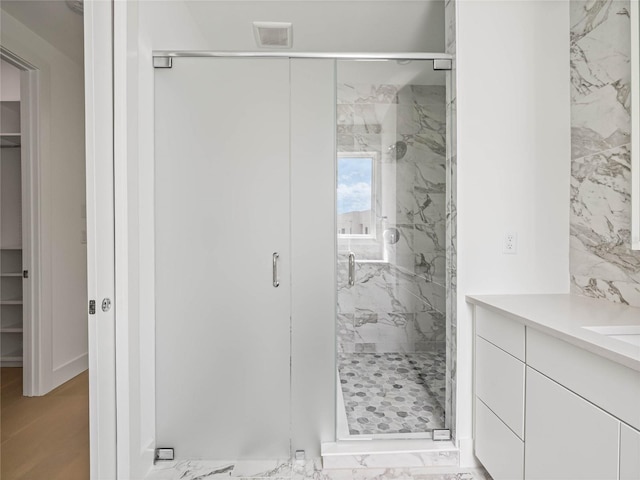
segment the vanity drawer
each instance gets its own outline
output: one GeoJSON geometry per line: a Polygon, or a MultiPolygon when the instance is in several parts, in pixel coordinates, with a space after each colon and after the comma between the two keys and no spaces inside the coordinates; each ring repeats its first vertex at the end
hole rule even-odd
{"type": "Polygon", "coordinates": [[[547,376],[636,429],[640,429],[640,372],[636,371],[559,339],[540,332],[531,328],[527,328],[527,364],[547,376]]]}
{"type": "Polygon", "coordinates": [[[504,317],[485,308],[476,306],[475,311],[475,322],[476,334],[480,336],[524,362],[525,360],[525,328],[522,324],[504,317]]]}
{"type": "Polygon", "coordinates": [[[476,398],[475,425],[475,454],[494,480],[522,480],[524,475],[524,443],[480,400],[476,398]]]}
{"type": "Polygon", "coordinates": [[[494,412],[520,439],[524,439],[524,409],[525,367],[524,363],[476,335],[476,396],[494,412]]]}
{"type": "Polygon", "coordinates": [[[525,441],[525,477],[529,480],[617,480],[619,458],[618,445],[620,422],[604,411],[550,379],[527,367],[526,417],[527,425],[525,441]]]}

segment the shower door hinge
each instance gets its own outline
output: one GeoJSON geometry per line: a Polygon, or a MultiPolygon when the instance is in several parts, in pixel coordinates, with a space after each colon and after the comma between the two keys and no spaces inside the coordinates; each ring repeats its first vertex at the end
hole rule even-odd
{"type": "Polygon", "coordinates": [[[296,450],[295,453],[295,459],[296,463],[300,464],[304,464],[306,458],[306,454],[305,450],[296,450]]]}
{"type": "Polygon", "coordinates": [[[174,460],[174,449],[172,448],[156,448],[154,462],[157,461],[170,461],[174,460]]]}
{"type": "Polygon", "coordinates": [[[433,70],[448,70],[446,71],[452,70],[452,60],[450,59],[434,59],[433,62],[433,70]]]}
{"type": "Polygon", "coordinates": [[[451,434],[450,429],[433,429],[432,432],[432,436],[434,441],[440,441],[451,440],[451,434]]]}
{"type": "Polygon", "coordinates": [[[154,56],[153,59],[153,67],[156,68],[172,68],[172,57],[166,56],[154,56]]]}

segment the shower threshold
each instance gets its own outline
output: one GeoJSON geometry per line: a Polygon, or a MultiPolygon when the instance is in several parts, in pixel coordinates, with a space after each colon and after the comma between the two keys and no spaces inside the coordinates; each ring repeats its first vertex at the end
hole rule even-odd
{"type": "Polygon", "coordinates": [[[460,462],[460,454],[459,450],[452,441],[434,441],[430,439],[406,439],[371,439],[367,441],[341,441],[322,443],[321,452],[324,469],[392,468],[454,467],[458,467],[460,462]]]}

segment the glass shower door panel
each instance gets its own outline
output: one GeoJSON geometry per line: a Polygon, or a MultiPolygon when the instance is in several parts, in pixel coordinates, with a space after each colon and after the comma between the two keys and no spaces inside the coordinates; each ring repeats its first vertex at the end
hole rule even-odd
{"type": "Polygon", "coordinates": [[[155,69],[156,325],[157,409],[157,446],[175,447],[176,457],[231,460],[289,458],[290,391],[289,178],[289,60],[264,59],[174,58],[172,69],[155,69]]]}
{"type": "Polygon", "coordinates": [[[339,61],[337,71],[337,194],[338,298],[338,365],[349,435],[370,435],[392,434],[425,436],[434,428],[444,428],[445,388],[445,267],[446,121],[445,73],[433,70],[432,61],[339,61]]]}

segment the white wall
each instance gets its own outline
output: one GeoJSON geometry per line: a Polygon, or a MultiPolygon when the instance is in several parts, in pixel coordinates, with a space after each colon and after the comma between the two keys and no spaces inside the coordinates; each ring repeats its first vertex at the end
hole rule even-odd
{"type": "Polygon", "coordinates": [[[41,284],[40,308],[42,367],[41,393],[45,393],[81,372],[87,368],[87,307],[86,246],[82,240],[86,228],[85,211],[84,99],[83,66],[72,60],[3,10],[1,17],[2,46],[39,69],[39,142],[40,160],[39,180],[40,188],[40,229],[39,248],[41,261],[40,270],[31,273],[39,276],[41,284]]]}
{"type": "Polygon", "coordinates": [[[3,60],[0,60],[0,71],[1,75],[0,84],[0,99],[3,101],[20,101],[20,70],[3,60]]]}
{"type": "Polygon", "coordinates": [[[252,21],[284,21],[293,23],[293,51],[379,52],[408,51],[444,52],[444,0],[406,1],[401,0],[379,1],[344,0],[338,1],[237,1],[150,1],[140,2],[141,27],[148,30],[153,41],[153,48],[158,50],[169,49],[233,51],[257,51],[252,28],[252,21]]]}
{"type": "Polygon", "coordinates": [[[564,293],[569,292],[569,192],[570,156],[569,3],[564,1],[463,1],[457,5],[458,225],[458,337],[457,432],[462,446],[468,450],[472,433],[472,316],[464,297],[469,294],[564,293]],[[507,231],[516,231],[518,236],[518,255],[502,254],[503,235],[507,231]]]}

